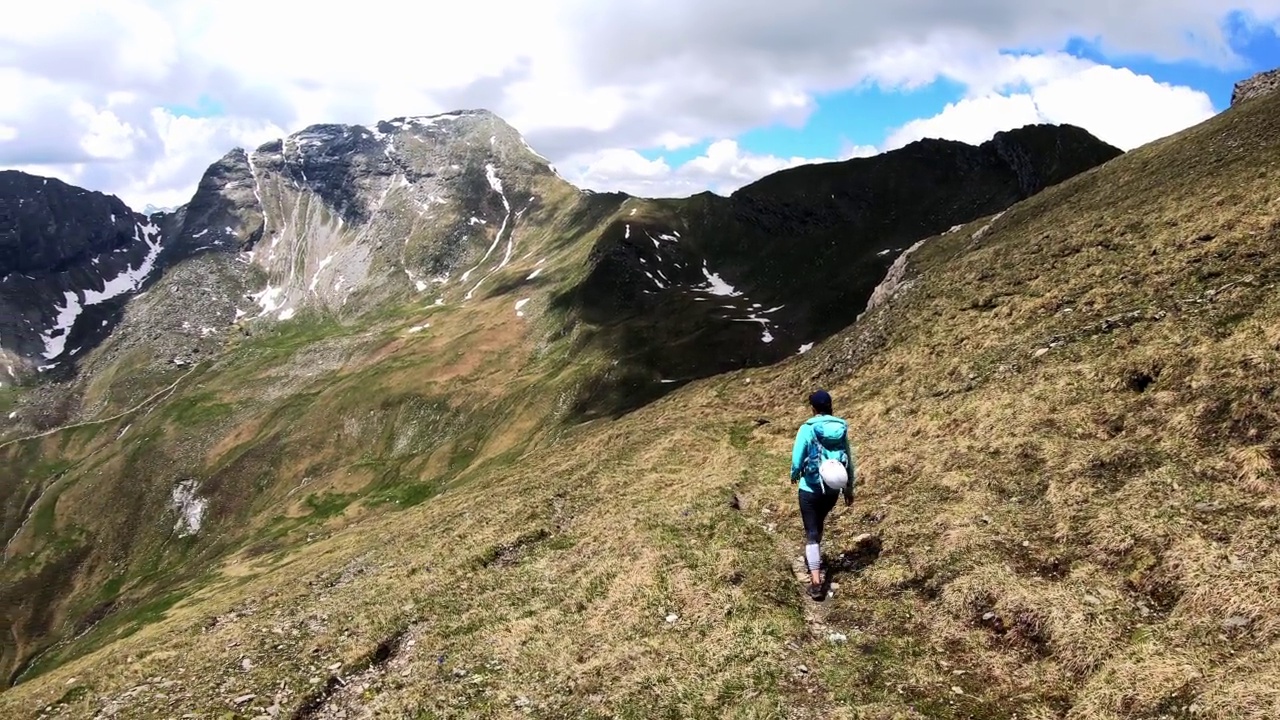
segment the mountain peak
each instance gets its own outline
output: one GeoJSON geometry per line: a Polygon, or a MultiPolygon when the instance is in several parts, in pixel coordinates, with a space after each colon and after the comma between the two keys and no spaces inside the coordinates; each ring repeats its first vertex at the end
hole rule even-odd
{"type": "Polygon", "coordinates": [[[464,145],[486,143],[499,152],[500,160],[550,167],[549,161],[530,146],[520,132],[501,117],[486,108],[455,110],[431,115],[401,116],[377,121],[370,125],[329,123],[312,124],[285,137],[267,142],[257,147],[254,153],[277,153],[287,149],[304,156],[319,154],[332,157],[338,154],[365,153],[394,160],[393,154],[405,147],[396,145],[397,140],[412,139],[420,143],[443,145],[460,142],[464,145]]]}

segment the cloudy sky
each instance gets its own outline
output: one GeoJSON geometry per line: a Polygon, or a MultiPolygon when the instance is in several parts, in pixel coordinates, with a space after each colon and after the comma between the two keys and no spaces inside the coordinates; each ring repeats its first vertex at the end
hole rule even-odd
{"type": "Polygon", "coordinates": [[[708,189],[724,193],[783,166],[883,152],[927,136],[981,142],[1002,129],[1038,122],[1073,123],[1126,150],[1166,135],[1226,109],[1234,81],[1280,64],[1280,0],[901,0],[876,4],[843,0],[464,0],[453,2],[362,0],[319,12],[315,3],[290,0],[43,0],[6,8],[0,32],[0,166],[53,176],[119,196],[135,207],[185,203],[206,166],[234,146],[251,147],[318,122],[372,123],[385,118],[483,106],[505,117],[570,180],[595,190],[618,189],[649,196],[683,195],[708,189]]]}

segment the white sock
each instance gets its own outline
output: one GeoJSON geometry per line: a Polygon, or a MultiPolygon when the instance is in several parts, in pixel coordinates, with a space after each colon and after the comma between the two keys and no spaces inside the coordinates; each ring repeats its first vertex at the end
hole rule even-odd
{"type": "Polygon", "coordinates": [[[810,543],[805,545],[805,554],[809,570],[812,571],[820,569],[821,558],[820,555],[820,546],[816,543],[810,543]]]}

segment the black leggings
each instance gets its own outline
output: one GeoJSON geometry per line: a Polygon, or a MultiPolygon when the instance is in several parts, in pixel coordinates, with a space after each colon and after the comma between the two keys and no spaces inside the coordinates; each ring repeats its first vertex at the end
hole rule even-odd
{"type": "Polygon", "coordinates": [[[840,495],[838,491],[830,490],[825,493],[813,493],[802,489],[798,491],[800,512],[808,543],[820,543],[822,538],[824,523],[827,516],[835,506],[840,495]]]}

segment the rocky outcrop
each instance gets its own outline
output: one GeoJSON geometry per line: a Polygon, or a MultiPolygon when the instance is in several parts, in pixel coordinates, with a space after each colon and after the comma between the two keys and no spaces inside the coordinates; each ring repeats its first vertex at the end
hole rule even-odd
{"type": "Polygon", "coordinates": [[[118,199],[17,172],[0,173],[0,371],[13,367],[15,381],[37,370],[64,373],[113,333],[130,298],[170,272],[174,281],[129,314],[131,321],[106,355],[116,358],[120,349],[146,344],[159,363],[189,357],[243,318],[289,319],[308,306],[341,309],[355,292],[367,292],[370,304],[400,292],[427,293],[458,300],[471,299],[491,273],[511,260],[514,233],[522,215],[539,207],[534,185],[558,185],[577,195],[510,125],[485,110],[468,110],[427,117],[402,117],[366,126],[319,124],[252,150],[233,149],[207,169],[188,205],[147,217],[133,212],[118,199]]]}
{"type": "Polygon", "coordinates": [[[1231,106],[1253,99],[1273,93],[1280,89],[1280,69],[1259,73],[1234,85],[1231,101],[1231,106]]]}
{"type": "Polygon", "coordinates": [[[0,171],[0,356],[5,357],[4,373],[15,380],[37,371],[53,371],[66,366],[68,360],[96,343],[110,331],[127,296],[143,288],[154,276],[163,244],[160,227],[151,219],[133,212],[117,198],[71,186],[60,181],[13,171],[0,171]]]}
{"type": "Polygon", "coordinates": [[[262,236],[264,224],[263,210],[247,153],[237,147],[212,164],[203,175],[190,202],[180,209],[180,224],[170,244],[173,262],[203,251],[234,253],[250,249],[262,236]]]}
{"type": "Polygon", "coordinates": [[[355,125],[316,125],[247,153],[223,158],[224,170],[205,192],[219,217],[233,216],[228,226],[242,242],[245,262],[265,275],[264,285],[252,294],[251,316],[290,317],[306,306],[343,308],[354,293],[365,292],[369,303],[402,291],[429,295],[434,302],[471,300],[487,276],[510,260],[514,234],[523,214],[537,208],[535,183],[557,183],[569,188],[511,126],[485,110],[468,110],[427,117],[403,117],[380,122],[372,128],[355,125]]]}
{"type": "MultiPolygon", "coordinates": [[[[800,351],[856,321],[898,257],[920,240],[1004,210],[1019,201],[1120,155],[1121,151],[1075,126],[1036,125],[1001,133],[978,147],[955,141],[923,140],[875,157],[796,167],[766,177],[725,198],[706,193],[681,201],[665,201],[657,207],[623,197],[598,196],[617,210],[593,252],[591,270],[575,298],[587,319],[612,326],[605,340],[633,365],[632,377],[690,379],[741,367],[774,362],[800,351]]],[[[898,282],[891,282],[881,290],[882,299],[891,295],[898,282]]]]}

